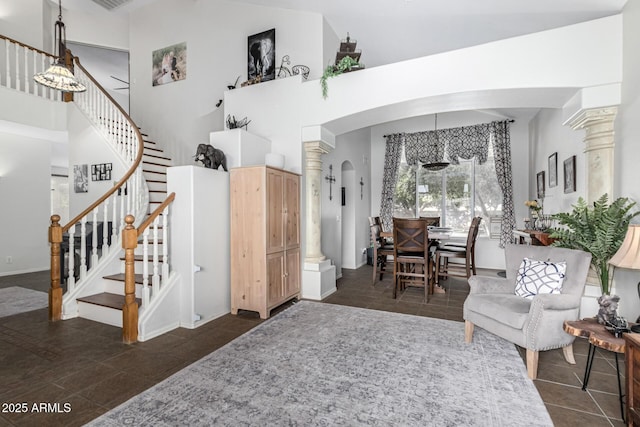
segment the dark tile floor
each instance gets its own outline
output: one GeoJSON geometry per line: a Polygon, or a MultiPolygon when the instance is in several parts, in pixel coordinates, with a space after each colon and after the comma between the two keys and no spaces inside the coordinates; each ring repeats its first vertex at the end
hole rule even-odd
{"type": "MultiPolygon", "coordinates": [[[[148,342],[125,345],[121,343],[121,331],[117,328],[78,318],[54,323],[48,323],[46,308],[0,319],[0,426],[80,426],[218,348],[262,322],[256,313],[241,311],[238,316],[226,315],[194,330],[180,328],[148,342]],[[33,403],[58,404],[40,412],[33,411],[33,403]],[[28,413],[16,413],[14,404],[28,403],[28,413]]],[[[556,426],[623,426],[620,414],[614,358],[607,352],[598,350],[587,392],[580,390],[588,346],[579,338],[574,346],[577,365],[571,366],[564,361],[561,350],[541,352],[538,379],[535,383],[556,426]]],[[[448,293],[432,295],[428,304],[423,303],[423,291],[410,288],[395,301],[392,297],[391,277],[371,286],[371,267],[365,266],[355,270],[343,270],[343,276],[338,282],[338,290],[324,302],[462,321],[462,305],[468,291],[466,281],[452,278],[444,282],[448,293]]],[[[49,272],[40,272],[21,275],[0,277],[0,287],[17,286],[46,291],[48,287],[49,272]]],[[[496,271],[482,271],[478,274],[495,275],[496,271]]]]}

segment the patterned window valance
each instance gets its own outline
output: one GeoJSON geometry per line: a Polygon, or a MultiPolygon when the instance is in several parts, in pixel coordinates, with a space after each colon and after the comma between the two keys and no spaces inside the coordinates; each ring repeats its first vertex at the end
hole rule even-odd
{"type": "Polygon", "coordinates": [[[405,153],[407,164],[411,166],[427,163],[441,162],[444,158],[445,149],[450,164],[459,164],[459,159],[471,159],[475,157],[481,165],[487,161],[491,129],[491,123],[477,125],[431,131],[427,131],[404,134],[405,138],[405,153]]]}

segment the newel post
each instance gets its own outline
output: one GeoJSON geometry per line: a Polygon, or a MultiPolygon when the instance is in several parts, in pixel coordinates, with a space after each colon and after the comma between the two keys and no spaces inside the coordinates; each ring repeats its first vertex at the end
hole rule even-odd
{"type": "Polygon", "coordinates": [[[51,287],[49,290],[49,321],[56,321],[61,320],[62,314],[62,288],[60,287],[61,267],[61,255],[60,255],[62,239],[62,228],[59,223],[60,219],[60,215],[51,215],[51,224],[49,228],[49,241],[51,245],[50,270],[51,278],[51,287]]]}
{"type": "MultiPolygon", "coordinates": [[[[66,49],[64,55],[64,61],[67,68],[73,73],[74,67],[74,57],[69,49],[66,49]]],[[[66,102],[73,102],[74,100],[74,96],[73,92],[63,92],[63,101],[66,102]]]]}
{"type": "Polygon", "coordinates": [[[134,252],[137,246],[138,236],[137,231],[133,225],[134,219],[133,215],[126,215],[125,220],[126,225],[123,232],[122,245],[125,252],[125,301],[123,307],[123,342],[127,344],[137,342],[138,332],[138,306],[135,296],[135,281],[134,252]]]}

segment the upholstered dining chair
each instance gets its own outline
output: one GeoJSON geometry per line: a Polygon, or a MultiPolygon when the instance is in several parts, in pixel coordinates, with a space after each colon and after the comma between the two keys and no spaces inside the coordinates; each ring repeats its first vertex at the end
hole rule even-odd
{"type": "Polygon", "coordinates": [[[393,256],[393,245],[389,243],[385,239],[380,236],[381,226],[374,223],[370,226],[371,240],[373,247],[373,255],[372,259],[373,265],[373,274],[372,285],[375,285],[379,273],[381,281],[385,271],[389,256],[393,256]]]}
{"type": "Polygon", "coordinates": [[[474,217],[469,228],[464,246],[453,243],[446,243],[438,247],[435,252],[435,285],[439,286],[439,279],[451,276],[470,278],[471,274],[476,275],[475,248],[476,242],[482,217],[474,217]],[[453,258],[464,259],[464,263],[450,263],[449,260],[453,258]]]}
{"type": "Polygon", "coordinates": [[[398,290],[403,290],[407,286],[425,287],[425,301],[428,302],[428,295],[433,292],[433,261],[430,255],[427,225],[427,220],[419,218],[394,218],[393,223],[394,249],[393,253],[394,259],[394,288],[393,297],[396,298],[398,290]]]}
{"type": "Polygon", "coordinates": [[[508,244],[505,248],[506,277],[487,277],[474,275],[468,279],[470,292],[463,305],[463,317],[465,321],[465,342],[471,343],[475,325],[526,349],[526,362],[528,376],[533,379],[537,378],[538,355],[540,351],[562,348],[566,361],[571,364],[575,364],[572,347],[574,336],[563,331],[564,320],[577,320],[591,260],[591,254],[582,251],[556,247],[508,244]]]}

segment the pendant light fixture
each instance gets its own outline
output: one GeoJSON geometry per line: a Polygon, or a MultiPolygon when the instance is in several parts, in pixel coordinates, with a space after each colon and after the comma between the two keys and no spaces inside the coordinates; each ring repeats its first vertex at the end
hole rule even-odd
{"type": "MultiPolygon", "coordinates": [[[[443,147],[443,159],[440,161],[432,162],[423,164],[423,168],[429,171],[439,171],[444,169],[449,166],[449,162],[444,161],[444,157],[446,153],[446,147],[443,147]]],[[[436,112],[434,120],[435,144],[435,148],[434,152],[438,153],[437,152],[439,145],[439,139],[437,131],[437,114],[436,112]]]]}
{"type": "Polygon", "coordinates": [[[45,72],[38,73],[34,75],[34,80],[41,85],[65,92],[82,92],[86,90],[86,86],[77,80],[70,69],[65,65],[66,45],[66,35],[65,26],[62,20],[62,15],[61,0],[59,0],[59,12],[58,19],[55,24],[56,57],[56,62],[49,67],[45,72]]]}

